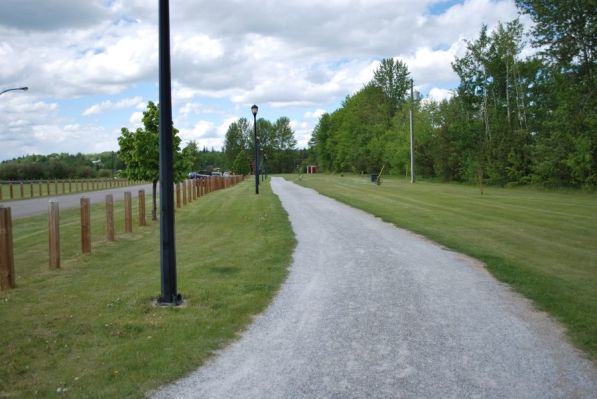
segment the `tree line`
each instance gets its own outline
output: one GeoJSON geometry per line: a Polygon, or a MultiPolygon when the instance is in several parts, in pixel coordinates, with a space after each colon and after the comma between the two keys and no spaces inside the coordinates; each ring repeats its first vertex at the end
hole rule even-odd
{"type": "Polygon", "coordinates": [[[36,180],[59,179],[92,178],[100,177],[104,178],[114,176],[124,165],[114,152],[104,152],[97,154],[82,154],[80,153],[73,155],[65,153],[58,153],[47,155],[29,155],[10,160],[0,162],[0,180],[36,180]]]}
{"type": "Polygon", "coordinates": [[[516,0],[520,11],[531,16],[535,24],[533,30],[527,35],[518,19],[500,24],[491,32],[484,25],[476,39],[468,42],[466,53],[452,63],[452,67],[461,80],[451,99],[439,102],[417,98],[412,101],[407,97],[410,75],[405,64],[399,60],[383,59],[372,80],[356,93],[346,98],[337,111],[322,115],[312,135],[310,148],[322,168],[328,171],[378,172],[384,164],[393,174],[409,174],[409,108],[414,109],[416,171],[420,175],[449,181],[484,182],[501,185],[512,184],[537,184],[553,186],[595,187],[597,183],[597,127],[594,72],[595,15],[591,1],[553,2],[516,0]],[[536,48],[536,54],[525,57],[523,52],[529,43],[536,48]]]}
{"type": "MultiPolygon", "coordinates": [[[[286,173],[293,172],[300,161],[302,152],[296,149],[296,140],[288,117],[282,116],[273,123],[263,118],[256,119],[257,133],[258,155],[262,172],[271,173],[286,173]]],[[[251,173],[252,164],[255,158],[255,147],[254,126],[245,118],[241,118],[229,126],[225,138],[223,150],[229,168],[239,174],[246,174],[251,173]]]]}

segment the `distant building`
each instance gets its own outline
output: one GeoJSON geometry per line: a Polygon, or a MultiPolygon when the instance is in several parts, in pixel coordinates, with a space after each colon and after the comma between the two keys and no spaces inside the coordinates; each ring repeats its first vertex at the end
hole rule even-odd
{"type": "Polygon", "coordinates": [[[313,174],[317,173],[317,168],[319,168],[315,165],[308,165],[307,168],[307,174],[313,174]]]}

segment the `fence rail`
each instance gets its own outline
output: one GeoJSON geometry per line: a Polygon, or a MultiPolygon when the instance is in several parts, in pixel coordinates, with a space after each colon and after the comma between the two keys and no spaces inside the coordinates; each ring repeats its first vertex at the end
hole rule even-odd
{"type": "Polygon", "coordinates": [[[47,180],[0,180],[0,201],[41,197],[46,196],[84,192],[94,191],[119,187],[124,187],[137,184],[142,182],[133,181],[126,179],[77,179],[47,180]]]}
{"type": "MultiPolygon", "coordinates": [[[[244,176],[215,176],[183,181],[175,184],[177,209],[181,207],[181,202],[185,205],[214,191],[234,186],[244,180],[244,176]]],[[[0,205],[0,290],[7,290],[15,287],[15,278],[13,248],[13,238],[11,208],[0,205]]],[[[60,269],[60,226],[59,203],[55,198],[48,202],[48,238],[49,242],[48,261],[49,269],[54,270],[60,269]]],[[[91,203],[89,198],[84,196],[80,198],[81,232],[81,254],[92,254],[91,215],[91,203]]],[[[106,230],[105,241],[115,241],[113,194],[107,194],[105,200],[105,216],[106,230]]],[[[132,204],[132,193],[127,190],[124,194],[124,200],[125,234],[132,233],[133,229],[132,204]]],[[[138,226],[146,226],[145,213],[145,191],[140,189],[138,197],[139,204],[138,209],[138,226]]]]}

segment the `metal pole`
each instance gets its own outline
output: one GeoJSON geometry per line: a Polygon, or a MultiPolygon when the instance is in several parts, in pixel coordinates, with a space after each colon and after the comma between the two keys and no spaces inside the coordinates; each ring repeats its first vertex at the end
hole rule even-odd
{"type": "Polygon", "coordinates": [[[28,89],[28,87],[22,87],[18,88],[13,88],[4,90],[0,92],[0,95],[6,93],[6,92],[22,90],[23,91],[27,91],[28,89]]]}
{"type": "Polygon", "coordinates": [[[160,252],[161,274],[161,295],[158,303],[176,305],[183,300],[177,292],[174,216],[173,171],[173,140],[172,117],[171,85],[170,50],[169,19],[169,0],[159,0],[159,138],[160,160],[160,252]]]}
{"type": "Polygon", "coordinates": [[[411,79],[411,85],[410,89],[411,103],[409,115],[410,119],[410,159],[411,179],[411,183],[415,183],[416,179],[415,174],[415,170],[414,137],[414,119],[413,115],[414,111],[414,106],[413,83],[413,79],[411,79]]]}
{"type": "Polygon", "coordinates": [[[259,194],[259,144],[257,138],[256,112],[254,115],[254,134],[255,156],[255,174],[256,194],[259,194]]]}

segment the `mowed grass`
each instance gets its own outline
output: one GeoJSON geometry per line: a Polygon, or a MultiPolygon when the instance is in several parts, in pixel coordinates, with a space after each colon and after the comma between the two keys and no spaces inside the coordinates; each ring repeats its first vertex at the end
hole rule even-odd
{"type": "Polygon", "coordinates": [[[381,186],[370,183],[368,176],[356,176],[304,175],[300,182],[295,175],[287,178],[347,204],[366,211],[398,226],[423,235],[439,243],[483,261],[494,276],[507,283],[532,300],[538,308],[546,311],[565,325],[574,343],[585,351],[593,360],[597,359],[597,195],[593,193],[573,192],[549,192],[523,188],[516,189],[486,188],[483,196],[477,187],[464,185],[423,182],[412,184],[405,179],[386,178],[381,186]]]}
{"type": "MultiPolygon", "coordinates": [[[[151,301],[160,293],[159,225],[156,221],[145,227],[134,226],[134,234],[124,235],[122,203],[116,203],[117,241],[111,244],[104,240],[104,210],[102,205],[92,205],[93,251],[91,255],[79,255],[79,210],[61,211],[62,270],[48,271],[47,220],[45,216],[17,219],[14,224],[15,264],[18,288],[0,293],[0,397],[37,397],[102,398],[143,397],[147,392],[184,375],[198,366],[216,350],[237,337],[253,316],[265,308],[286,276],[295,242],[285,211],[267,185],[263,185],[259,196],[255,195],[250,181],[204,196],[176,212],[178,290],[185,297],[185,306],[178,308],[156,308],[151,301]]],[[[147,198],[148,212],[151,198],[147,198]]]]}

